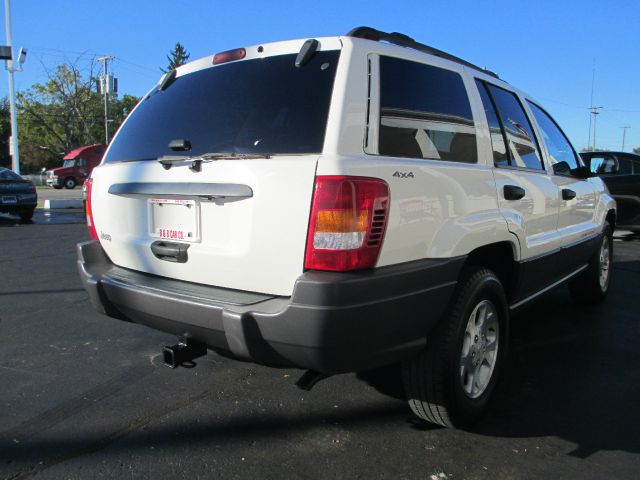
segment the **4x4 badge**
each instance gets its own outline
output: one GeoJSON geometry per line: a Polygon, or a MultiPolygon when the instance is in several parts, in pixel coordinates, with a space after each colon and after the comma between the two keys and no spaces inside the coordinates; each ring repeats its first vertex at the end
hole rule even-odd
{"type": "Polygon", "coordinates": [[[402,172],[396,171],[393,175],[393,177],[404,178],[414,178],[414,176],[413,172],[402,172]]]}

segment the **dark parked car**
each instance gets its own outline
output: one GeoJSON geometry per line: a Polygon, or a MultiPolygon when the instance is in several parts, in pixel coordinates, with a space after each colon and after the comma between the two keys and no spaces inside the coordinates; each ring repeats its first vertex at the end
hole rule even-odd
{"type": "Polygon", "coordinates": [[[617,226],[622,229],[631,230],[640,234],[640,155],[620,152],[603,151],[605,152],[584,152],[580,154],[591,172],[601,177],[617,202],[618,211],[617,226]]]}
{"type": "Polygon", "coordinates": [[[19,215],[22,220],[30,220],[32,217],[37,204],[37,195],[35,186],[31,181],[25,180],[19,175],[8,169],[0,167],[0,213],[9,213],[19,215]]]}

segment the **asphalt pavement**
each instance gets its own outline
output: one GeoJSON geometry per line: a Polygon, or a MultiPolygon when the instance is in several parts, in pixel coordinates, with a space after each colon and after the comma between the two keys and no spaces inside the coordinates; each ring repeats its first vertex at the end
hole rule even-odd
{"type": "Polygon", "coordinates": [[[286,478],[529,479],[534,478],[637,479],[640,464],[640,237],[619,234],[615,242],[614,280],[608,302],[591,308],[573,305],[565,288],[558,288],[512,318],[512,346],[505,374],[486,418],[470,432],[433,427],[414,418],[402,398],[397,368],[330,377],[307,393],[294,387],[300,371],[268,368],[231,360],[212,353],[197,361],[196,368],[171,370],[161,364],[161,346],[174,343],[174,337],[138,325],[109,319],[94,312],[79,281],[75,264],[75,243],[88,238],[80,211],[65,219],[39,211],[29,224],[0,214],[0,479],[170,478],[286,478]]]}

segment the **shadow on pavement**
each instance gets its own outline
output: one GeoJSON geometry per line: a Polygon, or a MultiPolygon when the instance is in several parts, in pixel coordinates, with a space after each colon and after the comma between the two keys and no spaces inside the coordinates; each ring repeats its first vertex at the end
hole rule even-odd
{"type": "Polygon", "coordinates": [[[0,214],[0,227],[9,227],[24,226],[36,224],[76,224],[85,223],[85,217],[83,211],[75,209],[55,210],[36,209],[32,220],[27,221],[23,221],[16,215],[0,214]]]}
{"type": "MultiPolygon", "coordinates": [[[[472,430],[476,434],[510,438],[558,437],[576,444],[576,449],[569,455],[584,458],[601,450],[618,450],[640,454],[640,355],[637,345],[640,338],[640,320],[637,298],[640,287],[640,260],[615,262],[616,277],[606,303],[594,306],[584,306],[573,303],[566,288],[560,287],[511,318],[511,348],[506,367],[488,413],[472,430]]],[[[358,374],[358,378],[389,397],[404,399],[400,368],[396,366],[358,374]]],[[[419,420],[413,426],[424,429],[435,428],[430,424],[419,420]]]]}
{"type": "MultiPolygon", "coordinates": [[[[573,304],[565,287],[544,295],[544,300],[533,304],[511,319],[511,350],[502,383],[498,387],[488,415],[471,431],[475,434],[508,439],[534,439],[538,437],[556,437],[577,445],[570,455],[583,459],[602,450],[640,453],[638,434],[640,422],[640,356],[637,346],[640,334],[637,302],[640,260],[615,261],[616,276],[607,302],[597,306],[581,306],[573,304]]],[[[333,410],[330,406],[320,411],[295,413],[260,411],[243,411],[212,420],[194,418],[177,427],[157,420],[212,395],[213,391],[205,390],[186,398],[169,400],[167,405],[133,420],[125,425],[114,425],[110,431],[95,432],[89,427],[80,431],[57,434],[40,428],[56,424],[49,412],[30,424],[22,424],[9,432],[0,433],[0,461],[6,469],[15,470],[14,479],[32,475],[48,466],[108,447],[117,452],[141,452],[152,443],[155,447],[194,446],[221,443],[239,444],[322,428],[334,423],[345,429],[408,423],[411,430],[435,431],[437,427],[413,419],[406,404],[398,402],[333,410]],[[30,425],[34,435],[29,437],[23,429],[30,425]]],[[[398,366],[358,373],[357,378],[389,397],[402,400],[403,393],[398,366]]],[[[55,408],[61,422],[103,395],[116,393],[112,385],[106,385],[77,401],[55,408]]],[[[127,376],[125,380],[117,379],[117,385],[126,385],[131,379],[127,376]]]]}

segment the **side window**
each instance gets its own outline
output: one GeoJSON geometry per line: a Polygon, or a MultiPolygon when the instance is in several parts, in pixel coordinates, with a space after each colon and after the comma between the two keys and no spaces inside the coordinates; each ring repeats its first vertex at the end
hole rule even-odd
{"type": "Polygon", "coordinates": [[[528,102],[531,109],[541,131],[543,139],[542,139],[547,148],[554,173],[559,174],[570,174],[582,165],[578,157],[570,143],[553,119],[542,109],[532,102],[528,102]]]}
{"type": "Polygon", "coordinates": [[[606,154],[595,154],[590,157],[590,161],[589,168],[592,173],[599,174],[614,174],[619,173],[619,169],[616,168],[616,162],[612,155],[606,154]]]}
{"type": "Polygon", "coordinates": [[[640,172],[640,160],[635,159],[631,159],[631,158],[627,156],[617,155],[619,165],[618,174],[623,175],[630,175],[634,173],[639,174],[640,172]]]}
{"type": "Polygon", "coordinates": [[[494,101],[505,132],[505,134],[511,159],[511,166],[539,170],[544,170],[533,130],[524,110],[517,97],[512,93],[499,87],[493,85],[487,84],[488,89],[494,101]]]}
{"type": "Polygon", "coordinates": [[[490,132],[491,142],[493,151],[494,165],[499,166],[509,166],[509,158],[506,146],[503,130],[491,99],[486,89],[486,85],[481,81],[476,79],[476,84],[478,88],[486,115],[490,132]]]}
{"type": "Polygon", "coordinates": [[[461,76],[455,72],[431,66],[390,57],[380,56],[380,109],[379,154],[387,156],[433,159],[473,163],[477,163],[477,153],[475,128],[468,96],[461,76]]]}

